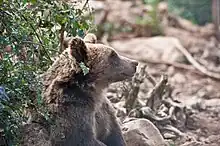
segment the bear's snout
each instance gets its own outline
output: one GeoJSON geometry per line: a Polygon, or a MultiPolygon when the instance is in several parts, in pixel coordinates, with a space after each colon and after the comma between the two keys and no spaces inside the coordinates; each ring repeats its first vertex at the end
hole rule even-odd
{"type": "Polygon", "coordinates": [[[131,62],[132,66],[136,68],[138,66],[138,62],[134,60],[131,60],[131,62]]]}
{"type": "Polygon", "coordinates": [[[122,73],[127,76],[126,77],[126,78],[131,77],[135,74],[138,64],[139,63],[135,60],[133,60],[123,56],[120,56],[121,60],[123,60],[123,63],[121,64],[123,67],[122,73]]]}
{"type": "Polygon", "coordinates": [[[133,76],[135,74],[138,64],[138,62],[134,60],[128,60],[130,61],[130,65],[131,75],[133,76]]]}

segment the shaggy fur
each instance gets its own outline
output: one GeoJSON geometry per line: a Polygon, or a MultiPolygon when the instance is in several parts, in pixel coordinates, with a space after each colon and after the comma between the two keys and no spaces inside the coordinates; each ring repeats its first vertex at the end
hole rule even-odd
{"type": "Polygon", "coordinates": [[[102,95],[102,90],[107,87],[109,83],[123,80],[132,77],[136,70],[137,62],[128,59],[118,55],[113,48],[100,44],[93,44],[97,41],[87,41],[88,43],[79,38],[75,37],[70,40],[69,47],[64,51],[43,76],[43,95],[44,101],[49,110],[53,124],[42,124],[44,122],[34,121],[30,124],[24,126],[24,132],[23,145],[34,146],[115,146],[124,146],[126,145],[123,138],[119,123],[114,113],[114,110],[109,100],[102,95]],[[79,65],[82,62],[90,69],[88,74],[84,75],[79,65]]]}

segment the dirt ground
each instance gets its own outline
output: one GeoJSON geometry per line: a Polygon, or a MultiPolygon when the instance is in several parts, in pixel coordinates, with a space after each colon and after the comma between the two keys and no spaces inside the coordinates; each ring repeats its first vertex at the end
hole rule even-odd
{"type": "MultiPolygon", "coordinates": [[[[168,13],[166,3],[161,3],[157,12],[159,15],[158,20],[163,31],[158,35],[151,31],[153,26],[137,24],[136,18],[144,15],[148,15],[148,11],[152,9],[151,7],[143,4],[139,1],[119,0],[112,1],[109,0],[95,1],[90,5],[95,6],[95,21],[98,26],[98,33],[100,41],[114,47],[119,53],[131,58],[141,61],[140,65],[147,65],[146,72],[154,78],[156,82],[159,82],[161,75],[168,74],[168,83],[172,90],[169,96],[176,102],[185,108],[182,116],[177,117],[171,124],[185,135],[179,137],[177,133],[173,138],[165,135],[160,127],[159,129],[165,139],[173,141],[169,145],[194,146],[220,146],[220,91],[220,42],[215,39],[214,34],[215,32],[211,23],[204,26],[197,26],[188,21],[168,13]],[[127,28],[127,31],[119,31],[122,27],[127,28]],[[118,27],[108,27],[113,24],[118,27]]],[[[138,94],[136,94],[138,100],[146,102],[150,90],[154,87],[149,80],[145,79],[140,85],[138,94]]],[[[117,85],[112,85],[109,90],[109,98],[113,99],[112,97],[118,98],[120,95],[114,93],[118,87],[117,85]]],[[[126,99],[112,100],[115,105],[120,105],[121,102],[126,102],[126,99]]],[[[130,116],[126,112],[125,116],[130,116]]],[[[125,119],[121,118],[122,122],[125,119]]],[[[150,120],[154,123],[156,121],[150,120]]],[[[124,108],[122,105],[120,108],[124,108]]],[[[141,117],[136,115],[135,117],[141,117]]]]}

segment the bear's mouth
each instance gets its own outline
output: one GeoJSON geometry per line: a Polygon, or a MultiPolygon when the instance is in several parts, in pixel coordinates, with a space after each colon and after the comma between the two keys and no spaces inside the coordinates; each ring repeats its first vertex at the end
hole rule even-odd
{"type": "Polygon", "coordinates": [[[128,79],[133,77],[135,73],[135,70],[134,72],[128,73],[120,73],[124,76],[126,77],[124,78],[128,78],[128,79]]]}
{"type": "Polygon", "coordinates": [[[117,74],[116,78],[115,76],[113,80],[112,78],[107,81],[113,82],[117,82],[125,80],[131,80],[134,75],[134,73],[119,73],[121,74],[117,74]]]}

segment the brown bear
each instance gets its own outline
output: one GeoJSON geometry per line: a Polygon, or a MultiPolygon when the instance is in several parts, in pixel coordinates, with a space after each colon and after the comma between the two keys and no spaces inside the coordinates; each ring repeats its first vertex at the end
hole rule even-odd
{"type": "Polygon", "coordinates": [[[114,110],[110,102],[103,94],[103,90],[111,83],[131,78],[136,71],[137,62],[121,56],[112,48],[101,44],[96,44],[95,35],[89,34],[90,36],[85,37],[85,40],[75,37],[70,39],[69,47],[62,53],[43,76],[43,98],[51,117],[52,124],[47,124],[41,120],[34,120],[29,124],[25,125],[24,130],[22,145],[35,146],[114,146],[125,146],[126,144],[123,137],[119,123],[114,113],[114,110]],[[87,73],[83,71],[87,68],[87,73]]]}

